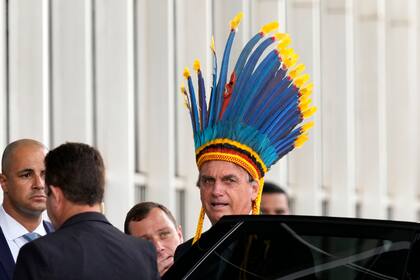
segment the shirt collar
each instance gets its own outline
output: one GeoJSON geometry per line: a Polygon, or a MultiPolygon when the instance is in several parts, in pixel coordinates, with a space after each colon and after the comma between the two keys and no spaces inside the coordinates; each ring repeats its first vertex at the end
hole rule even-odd
{"type": "MultiPolygon", "coordinates": [[[[4,234],[4,235],[7,240],[14,240],[29,232],[26,228],[9,215],[4,209],[3,205],[1,205],[0,210],[0,225],[4,234]]],[[[34,231],[42,236],[46,234],[46,231],[44,227],[42,221],[34,231]]]]}

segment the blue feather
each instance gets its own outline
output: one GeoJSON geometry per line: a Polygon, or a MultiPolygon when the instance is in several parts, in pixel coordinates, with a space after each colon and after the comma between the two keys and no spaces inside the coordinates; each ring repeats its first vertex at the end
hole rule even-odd
{"type": "Polygon", "coordinates": [[[263,126],[266,121],[276,112],[280,110],[285,106],[286,106],[286,100],[292,98],[295,93],[289,89],[291,87],[287,87],[290,83],[291,82],[286,79],[280,83],[278,88],[276,92],[267,102],[268,106],[264,109],[266,110],[260,112],[259,116],[255,121],[255,125],[259,127],[263,126]]]}
{"type": "Polygon", "coordinates": [[[246,64],[241,74],[238,78],[236,84],[233,89],[232,96],[230,103],[228,106],[224,115],[226,115],[226,119],[231,119],[232,115],[231,111],[233,110],[232,108],[237,106],[236,103],[238,98],[243,94],[242,90],[243,86],[247,83],[255,67],[255,66],[265,49],[269,46],[275,41],[270,37],[261,42],[259,46],[253,51],[246,64]]]}
{"type": "Polygon", "coordinates": [[[191,117],[192,115],[194,130],[193,129],[194,135],[198,133],[200,125],[199,124],[199,119],[197,105],[194,88],[191,77],[188,77],[188,86],[190,95],[191,117]]]}
{"type": "Polygon", "coordinates": [[[213,50],[212,52],[213,63],[212,72],[212,85],[211,90],[210,101],[208,111],[208,117],[204,126],[203,127],[203,128],[207,128],[209,124],[210,120],[214,119],[213,115],[215,114],[214,110],[215,104],[216,88],[217,88],[216,82],[217,84],[217,57],[215,52],[213,50]]]}
{"type": "Polygon", "coordinates": [[[280,65],[277,55],[276,51],[272,51],[262,62],[257,68],[247,84],[243,89],[244,93],[241,103],[235,104],[237,108],[240,108],[240,114],[238,111],[240,119],[241,117],[248,113],[249,107],[253,103],[251,103],[256,96],[258,96],[263,87],[268,83],[268,81],[274,77],[275,73],[280,65]]]}
{"type": "Polygon", "coordinates": [[[276,73],[275,77],[270,80],[265,88],[261,92],[260,94],[255,96],[251,102],[253,105],[252,109],[248,112],[246,117],[245,122],[249,124],[255,124],[257,116],[260,117],[261,112],[265,111],[269,104],[269,100],[271,99],[273,95],[277,93],[280,86],[280,83],[284,77],[280,71],[282,70],[280,68],[276,73]]]}
{"type": "Polygon", "coordinates": [[[229,62],[229,60],[232,44],[236,33],[235,29],[232,29],[229,35],[225,48],[221,65],[220,76],[217,84],[215,100],[215,107],[211,109],[214,110],[214,114],[212,115],[212,119],[209,121],[213,124],[217,122],[220,112],[223,101],[223,95],[227,78],[227,74],[229,62]]]}
{"type": "Polygon", "coordinates": [[[241,52],[234,69],[235,75],[240,76],[242,72],[243,68],[248,57],[254,47],[259,41],[263,37],[262,33],[257,33],[249,40],[241,52]]]}
{"type": "Polygon", "coordinates": [[[201,70],[200,70],[197,72],[198,76],[198,83],[199,95],[200,117],[201,122],[199,123],[201,124],[200,131],[202,131],[206,126],[207,128],[207,111],[206,94],[204,82],[204,80],[202,76],[201,70]]]}

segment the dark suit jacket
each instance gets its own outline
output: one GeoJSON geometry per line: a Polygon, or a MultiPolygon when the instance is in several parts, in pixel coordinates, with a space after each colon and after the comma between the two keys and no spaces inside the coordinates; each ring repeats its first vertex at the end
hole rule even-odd
{"type": "Polygon", "coordinates": [[[25,245],[21,249],[18,257],[14,276],[14,280],[29,280],[33,279],[46,280],[58,279],[62,280],[71,279],[81,280],[86,279],[99,279],[103,280],[112,279],[122,279],[126,280],[135,279],[159,279],[156,258],[156,251],[153,245],[148,241],[126,235],[110,224],[102,214],[95,212],[86,212],[72,216],[58,229],[53,233],[38,239],[25,245]]]}
{"type": "MultiPolygon", "coordinates": [[[[15,263],[13,257],[3,233],[2,229],[0,227],[0,279],[3,280],[11,280],[13,276],[13,272],[15,268],[15,263]]],[[[49,233],[53,232],[53,228],[51,224],[51,223],[44,221],[43,224],[45,229],[47,233],[49,233]]]]}
{"type": "MultiPolygon", "coordinates": [[[[192,238],[181,244],[177,247],[175,252],[174,255],[174,260],[175,262],[179,260],[192,246],[192,244],[193,238],[192,238]]],[[[207,233],[208,232],[203,232],[199,240],[204,237],[207,233]]]]}

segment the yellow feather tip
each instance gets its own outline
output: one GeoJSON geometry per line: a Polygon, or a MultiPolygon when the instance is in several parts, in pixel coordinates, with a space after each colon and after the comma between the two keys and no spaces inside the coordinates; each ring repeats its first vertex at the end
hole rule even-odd
{"type": "Polygon", "coordinates": [[[299,58],[299,56],[295,53],[293,53],[287,57],[283,61],[283,62],[287,68],[290,68],[296,64],[299,58]]]}
{"type": "Polygon", "coordinates": [[[198,72],[200,69],[200,62],[197,58],[196,60],[195,58],[193,66],[194,70],[198,72]]]}
{"type": "MultiPolygon", "coordinates": [[[[301,108],[304,107],[306,108],[307,107],[311,104],[312,100],[311,98],[310,100],[310,98],[306,96],[302,96],[300,99],[300,101],[299,105],[301,108]]],[[[303,110],[301,109],[301,111],[305,111],[303,110]]]]}
{"type": "Polygon", "coordinates": [[[308,111],[309,105],[308,103],[302,103],[300,104],[299,105],[299,109],[301,112],[305,112],[307,109],[308,111]]]}
{"type": "Polygon", "coordinates": [[[309,138],[307,134],[303,134],[301,135],[296,139],[294,144],[296,148],[300,148],[308,139],[309,138]]]}
{"type": "Polygon", "coordinates": [[[309,74],[304,74],[300,76],[295,79],[294,78],[294,83],[296,87],[300,88],[301,87],[308,82],[310,78],[309,74]]]}
{"type": "Polygon", "coordinates": [[[289,34],[285,33],[276,33],[275,35],[274,33],[274,38],[279,42],[277,46],[277,48],[278,50],[287,48],[292,42],[292,39],[289,34]]]}
{"type": "Polygon", "coordinates": [[[314,121],[311,121],[303,125],[302,126],[301,128],[303,133],[305,133],[314,126],[314,121]]]}
{"type": "Polygon", "coordinates": [[[292,41],[290,35],[286,33],[276,33],[274,36],[277,41],[279,41],[279,43],[277,47],[279,49],[285,48],[289,46],[290,45],[292,41]]]}
{"type": "Polygon", "coordinates": [[[303,112],[302,114],[305,119],[310,117],[317,111],[317,107],[314,106],[304,111],[303,112]]]}
{"type": "Polygon", "coordinates": [[[244,13],[243,12],[239,12],[230,22],[230,28],[233,29],[237,29],[237,28],[239,25],[244,15],[244,13]]]}
{"type": "Polygon", "coordinates": [[[294,69],[290,71],[289,76],[293,79],[294,79],[302,73],[305,69],[305,65],[301,64],[298,64],[294,69]]]}
{"type": "Polygon", "coordinates": [[[306,85],[300,89],[300,92],[301,96],[308,96],[312,94],[313,88],[314,87],[313,83],[310,83],[306,85]]]}
{"type": "Polygon", "coordinates": [[[264,34],[264,35],[273,31],[277,29],[278,29],[279,25],[280,24],[276,21],[269,23],[263,26],[260,30],[260,32],[264,34]]]}
{"type": "Polygon", "coordinates": [[[214,35],[213,37],[212,35],[211,41],[211,45],[210,46],[211,50],[215,53],[216,52],[215,47],[214,35]]]}
{"type": "Polygon", "coordinates": [[[186,93],[186,89],[184,83],[182,83],[180,87],[180,89],[183,95],[184,94],[186,93]]]}
{"type": "Polygon", "coordinates": [[[279,44],[278,46],[277,44],[277,49],[283,61],[287,59],[289,57],[294,54],[294,50],[291,48],[284,48],[279,44]]]}
{"type": "Polygon", "coordinates": [[[188,79],[190,76],[190,72],[188,67],[185,67],[184,69],[183,76],[186,78],[184,79],[188,79]]]}

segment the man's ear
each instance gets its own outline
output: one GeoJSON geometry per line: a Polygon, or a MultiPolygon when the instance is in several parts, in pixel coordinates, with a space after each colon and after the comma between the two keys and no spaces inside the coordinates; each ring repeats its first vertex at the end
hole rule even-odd
{"type": "Polygon", "coordinates": [[[180,243],[183,243],[184,242],[183,238],[182,229],[181,225],[178,225],[177,229],[177,233],[179,237],[180,243]]]}
{"type": "Polygon", "coordinates": [[[7,177],[2,173],[0,173],[0,184],[2,188],[3,192],[7,193],[8,191],[7,181],[7,177]]]}
{"type": "Polygon", "coordinates": [[[49,192],[50,192],[48,196],[51,197],[48,199],[52,199],[56,204],[61,204],[63,200],[64,196],[64,195],[61,189],[58,187],[51,185],[47,188],[49,188],[49,192]]]}
{"type": "Polygon", "coordinates": [[[258,195],[259,185],[259,183],[255,180],[251,182],[251,189],[252,187],[251,192],[252,190],[251,196],[253,203],[256,199],[258,195]]]}

